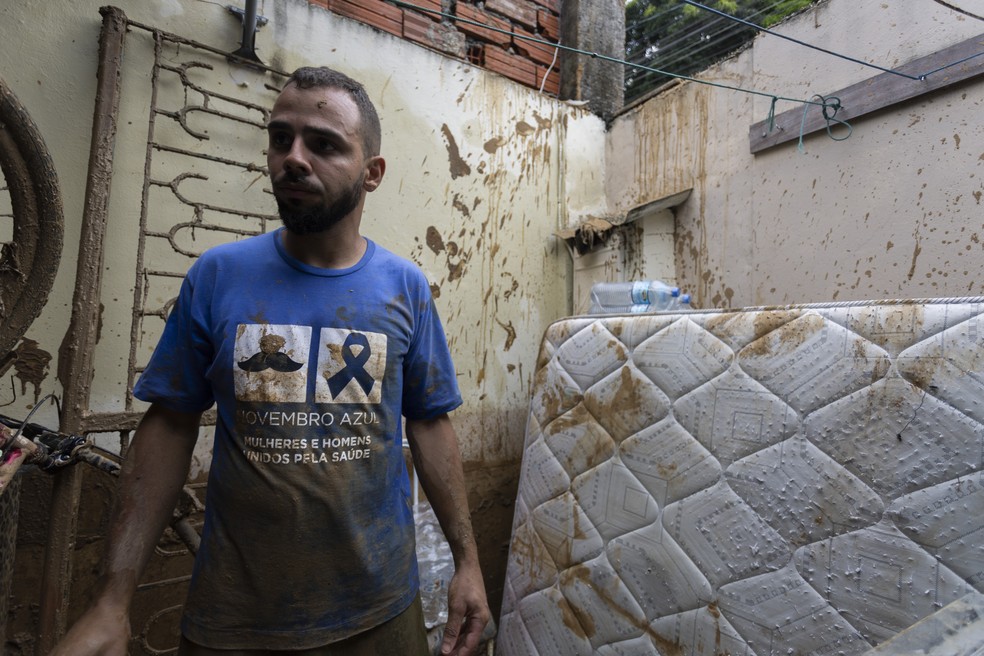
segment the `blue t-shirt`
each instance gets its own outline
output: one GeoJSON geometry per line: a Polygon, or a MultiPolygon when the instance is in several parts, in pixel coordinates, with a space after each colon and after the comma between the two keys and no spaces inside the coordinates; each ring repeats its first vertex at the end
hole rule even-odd
{"type": "Polygon", "coordinates": [[[447,344],[425,277],[416,266],[369,241],[365,256],[352,268],[331,271],[306,265],[286,254],[278,231],[209,250],[190,268],[158,346],[133,392],[138,398],[180,411],[199,412],[217,404],[217,423],[207,491],[205,522],[182,624],[182,631],[191,641],[216,649],[305,649],[331,643],[380,624],[404,610],[416,596],[418,587],[410,487],[403,456],[401,418],[428,419],[453,410],[462,403],[447,344]]]}

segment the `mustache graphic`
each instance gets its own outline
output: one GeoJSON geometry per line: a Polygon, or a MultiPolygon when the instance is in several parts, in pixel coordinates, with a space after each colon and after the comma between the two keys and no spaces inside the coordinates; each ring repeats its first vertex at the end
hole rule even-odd
{"type": "Polygon", "coordinates": [[[245,360],[238,362],[238,366],[242,369],[248,372],[259,372],[269,369],[279,372],[293,372],[299,370],[303,365],[303,363],[294,362],[289,356],[284,353],[279,352],[266,354],[268,353],[259,352],[245,360]]]}

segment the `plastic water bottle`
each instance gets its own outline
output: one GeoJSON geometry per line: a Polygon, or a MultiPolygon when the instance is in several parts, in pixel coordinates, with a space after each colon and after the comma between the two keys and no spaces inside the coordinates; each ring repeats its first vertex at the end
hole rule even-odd
{"type": "Polygon", "coordinates": [[[589,314],[635,314],[656,311],[648,304],[637,304],[620,306],[606,307],[601,306],[595,303],[592,303],[589,310],[589,314]]]}
{"type": "Polygon", "coordinates": [[[600,282],[592,286],[591,293],[591,302],[592,308],[597,308],[602,312],[624,312],[633,306],[645,306],[646,309],[639,311],[663,311],[671,308],[680,293],[679,287],[672,287],[661,281],[654,280],[650,281],[620,282],[600,282]]]}
{"type": "Polygon", "coordinates": [[[675,300],[675,302],[672,308],[670,308],[674,311],[687,311],[692,309],[691,304],[691,294],[680,294],[675,300]]]}

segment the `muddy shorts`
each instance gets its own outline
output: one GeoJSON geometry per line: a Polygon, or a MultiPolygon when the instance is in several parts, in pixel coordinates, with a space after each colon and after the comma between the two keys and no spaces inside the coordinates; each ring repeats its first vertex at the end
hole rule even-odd
{"type": "Polygon", "coordinates": [[[388,621],[376,627],[336,643],[317,648],[297,651],[265,650],[214,650],[197,645],[182,637],[177,656],[426,656],[429,652],[424,624],[421,600],[419,595],[405,611],[388,621]]]}

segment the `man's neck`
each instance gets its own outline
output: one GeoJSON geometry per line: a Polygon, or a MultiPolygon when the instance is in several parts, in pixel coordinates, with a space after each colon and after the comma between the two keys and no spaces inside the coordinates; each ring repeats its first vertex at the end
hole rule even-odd
{"type": "Polygon", "coordinates": [[[367,242],[360,234],[357,227],[353,228],[342,224],[337,224],[331,228],[319,233],[300,235],[293,233],[286,229],[280,232],[283,245],[288,254],[307,265],[327,269],[344,269],[356,265],[366,252],[367,242]]]}

